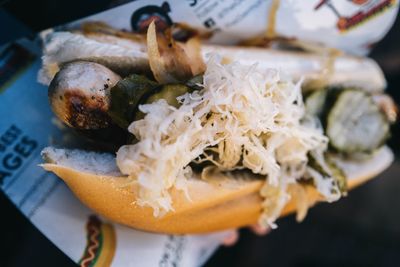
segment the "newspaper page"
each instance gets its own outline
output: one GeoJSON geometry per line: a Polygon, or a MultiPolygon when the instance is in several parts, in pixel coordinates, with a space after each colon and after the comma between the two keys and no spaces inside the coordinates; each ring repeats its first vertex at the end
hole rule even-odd
{"type": "Polygon", "coordinates": [[[38,165],[42,163],[40,152],[46,145],[63,142],[64,136],[58,125],[54,123],[53,116],[48,103],[47,88],[36,82],[37,73],[41,65],[39,47],[33,42],[23,41],[8,46],[0,53],[1,70],[5,70],[0,80],[0,113],[3,114],[0,123],[0,181],[2,190],[33,224],[57,246],[74,261],[84,266],[156,266],[200,266],[217,247],[225,233],[194,236],[182,236],[162,235],[143,232],[110,222],[88,209],[76,199],[64,183],[51,173],[45,171],[38,165]]]}

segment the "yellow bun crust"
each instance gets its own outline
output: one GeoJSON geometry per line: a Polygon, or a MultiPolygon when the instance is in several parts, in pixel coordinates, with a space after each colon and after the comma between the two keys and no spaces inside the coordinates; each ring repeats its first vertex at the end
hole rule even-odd
{"type": "MultiPolygon", "coordinates": [[[[135,193],[138,189],[135,185],[126,187],[126,179],[122,177],[117,177],[94,174],[89,172],[82,172],[62,165],[49,163],[41,165],[47,170],[51,171],[64,180],[77,197],[86,205],[98,213],[116,222],[138,229],[153,232],[175,234],[202,233],[240,227],[257,223],[261,212],[262,198],[258,195],[264,181],[260,180],[217,178],[211,182],[198,179],[190,179],[188,189],[191,201],[186,198],[183,192],[172,189],[171,194],[175,211],[158,218],[153,216],[153,210],[149,207],[141,207],[133,202],[136,198],[135,193]]],[[[363,183],[377,175],[387,168],[392,161],[393,155],[389,148],[384,147],[370,159],[361,163],[346,163],[342,166],[348,177],[348,186],[349,190],[363,183]]],[[[295,212],[298,201],[298,195],[296,185],[288,187],[291,199],[282,212],[282,216],[295,212]]],[[[304,186],[309,207],[325,199],[311,186],[304,186]]]]}

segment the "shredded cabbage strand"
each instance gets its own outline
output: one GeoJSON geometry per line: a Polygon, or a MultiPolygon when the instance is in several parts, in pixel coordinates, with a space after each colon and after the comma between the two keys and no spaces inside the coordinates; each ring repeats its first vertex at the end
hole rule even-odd
{"type": "Polygon", "coordinates": [[[138,108],[145,114],[144,119],[133,122],[128,129],[139,141],[135,144],[122,146],[117,153],[117,163],[122,173],[138,182],[139,188],[137,204],[154,208],[154,215],[159,216],[174,209],[169,192],[172,187],[185,191],[187,179],[192,175],[189,162],[207,160],[213,162],[220,170],[249,169],[254,173],[266,176],[265,184],[260,192],[264,199],[263,205],[264,211],[260,219],[263,225],[275,226],[274,222],[279,216],[286,203],[290,198],[287,192],[287,186],[306,176],[314,178],[317,189],[330,200],[339,198],[328,187],[333,183],[326,183],[326,177],[310,174],[307,165],[309,152],[322,156],[327,147],[328,139],[314,117],[305,119],[305,111],[301,91],[301,82],[294,83],[276,70],[272,69],[262,72],[257,69],[257,65],[245,66],[236,62],[224,65],[218,56],[211,54],[204,77],[203,89],[177,97],[181,104],[180,108],[170,107],[164,99],[150,104],[142,105],[138,108]]]}

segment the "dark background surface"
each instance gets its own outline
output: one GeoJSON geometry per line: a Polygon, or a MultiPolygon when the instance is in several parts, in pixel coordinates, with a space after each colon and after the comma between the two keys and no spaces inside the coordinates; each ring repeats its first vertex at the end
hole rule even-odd
{"type": "MultiPolygon", "coordinates": [[[[355,190],[347,197],[336,203],[330,204],[321,204],[311,210],[303,223],[297,224],[292,216],[277,221],[280,228],[264,237],[258,237],[246,230],[242,230],[239,242],[233,247],[219,249],[206,265],[207,267],[222,266],[400,266],[400,162],[398,158],[394,165],[378,178],[355,190]]],[[[42,0],[38,1],[26,0],[0,1],[0,45],[22,36],[31,35],[40,30],[101,11],[118,3],[105,0],[78,0],[60,1],[42,0]]],[[[25,266],[74,266],[76,265],[33,227],[2,193],[0,193],[0,205],[2,216],[0,223],[2,234],[0,245],[0,266],[20,267],[25,266]]],[[[400,103],[400,35],[400,19],[398,18],[393,28],[372,52],[371,56],[381,65],[388,81],[388,92],[400,103]]],[[[391,145],[399,156],[398,129],[394,129],[391,145]]]]}

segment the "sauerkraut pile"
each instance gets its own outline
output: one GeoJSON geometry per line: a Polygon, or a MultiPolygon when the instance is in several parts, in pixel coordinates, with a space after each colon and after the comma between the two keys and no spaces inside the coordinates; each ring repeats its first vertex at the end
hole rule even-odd
{"type": "Polygon", "coordinates": [[[287,191],[288,185],[299,183],[300,179],[312,181],[319,192],[329,201],[337,200],[341,194],[337,184],[330,173],[322,175],[308,164],[310,156],[321,166],[325,166],[324,153],[327,149],[328,139],[324,134],[318,119],[306,114],[301,92],[301,82],[294,83],[277,70],[259,71],[257,65],[247,66],[237,63],[223,64],[218,56],[212,55],[206,64],[206,69],[202,89],[177,97],[181,104],[178,109],[169,105],[163,100],[140,106],[139,110],[146,114],[144,118],[133,122],[128,129],[139,140],[136,144],[122,146],[117,153],[117,164],[123,174],[128,175],[130,179],[140,185],[137,204],[152,207],[154,211],[154,216],[161,216],[167,212],[173,211],[173,205],[169,192],[172,187],[186,192],[187,197],[190,202],[190,196],[186,190],[187,181],[192,175],[191,162],[206,162],[211,163],[222,172],[246,169],[256,174],[265,176],[265,184],[260,193],[264,199],[263,206],[264,211],[260,219],[260,224],[273,226],[290,197],[287,191]]]}

